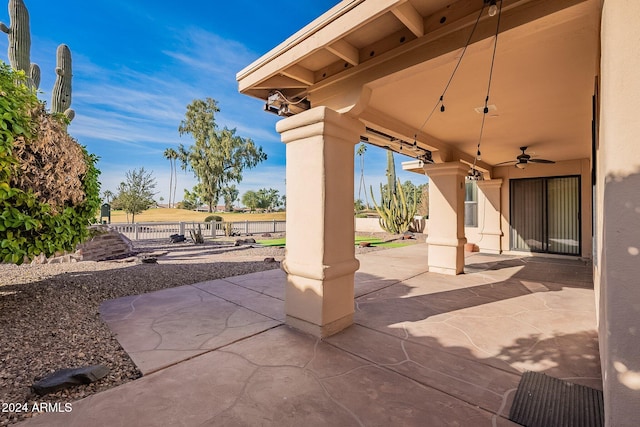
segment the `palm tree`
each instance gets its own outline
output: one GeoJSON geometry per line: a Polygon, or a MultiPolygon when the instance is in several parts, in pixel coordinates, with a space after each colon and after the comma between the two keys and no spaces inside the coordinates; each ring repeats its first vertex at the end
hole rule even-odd
{"type": "Polygon", "coordinates": [[[103,192],[103,196],[105,200],[106,198],[106,203],[110,203],[110,200],[114,198],[114,194],[110,190],[106,190],[103,192]]]}
{"type": "Polygon", "coordinates": [[[172,206],[172,199],[175,206],[175,194],[177,182],[176,159],[178,158],[178,154],[175,150],[171,148],[167,148],[164,152],[164,157],[170,161],[170,187],[168,205],[170,209],[172,206]],[[173,191],[173,196],[171,195],[173,191]]]}
{"type": "Polygon", "coordinates": [[[367,209],[370,209],[364,178],[364,155],[367,149],[366,143],[361,143],[358,147],[357,154],[360,158],[361,173],[358,197],[361,201],[361,192],[363,188],[364,190],[365,200],[367,209]]]}

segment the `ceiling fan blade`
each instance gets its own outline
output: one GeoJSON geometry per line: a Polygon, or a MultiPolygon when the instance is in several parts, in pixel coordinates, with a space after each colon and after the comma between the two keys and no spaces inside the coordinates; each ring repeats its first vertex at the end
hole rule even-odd
{"type": "Polygon", "coordinates": [[[511,161],[507,161],[495,164],[494,166],[497,166],[509,164],[514,164],[518,162],[517,160],[509,160],[511,161]]]}
{"type": "Polygon", "coordinates": [[[544,159],[537,159],[533,158],[528,160],[529,162],[538,163],[554,164],[555,162],[555,161],[544,159]]]}

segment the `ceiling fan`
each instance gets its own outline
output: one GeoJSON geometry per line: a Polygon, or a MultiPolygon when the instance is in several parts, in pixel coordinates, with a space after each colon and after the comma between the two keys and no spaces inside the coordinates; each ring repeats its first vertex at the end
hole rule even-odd
{"type": "Polygon", "coordinates": [[[542,163],[551,164],[555,163],[555,161],[544,159],[535,158],[531,158],[531,156],[525,152],[529,148],[525,146],[519,149],[523,152],[517,156],[515,160],[503,162],[496,164],[496,166],[513,163],[515,163],[515,167],[522,169],[526,167],[529,162],[534,163],[542,163]]]}

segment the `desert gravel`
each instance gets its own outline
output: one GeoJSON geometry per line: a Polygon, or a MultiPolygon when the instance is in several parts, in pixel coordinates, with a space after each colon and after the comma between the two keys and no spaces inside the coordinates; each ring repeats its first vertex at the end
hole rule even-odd
{"type": "MultiPolygon", "coordinates": [[[[189,243],[170,244],[163,241],[136,242],[138,257],[121,260],[97,262],[87,261],[74,263],[20,266],[0,264],[0,405],[15,403],[27,404],[30,409],[34,403],[48,402],[64,404],[136,379],[142,376],[100,317],[99,306],[104,301],[130,295],[134,295],[221,278],[278,268],[280,262],[264,262],[265,257],[273,257],[277,261],[284,259],[284,249],[275,247],[233,246],[233,242],[223,242],[216,240],[200,245],[189,243]],[[100,381],[40,397],[31,392],[30,387],[35,381],[58,369],[90,365],[101,364],[110,367],[110,374],[100,381]],[[140,257],[146,254],[157,256],[157,264],[140,263],[140,257]]],[[[32,412],[20,413],[2,411],[0,415],[0,426],[9,425],[31,416],[32,412]]],[[[375,248],[356,248],[358,253],[371,251],[375,248]]]]}

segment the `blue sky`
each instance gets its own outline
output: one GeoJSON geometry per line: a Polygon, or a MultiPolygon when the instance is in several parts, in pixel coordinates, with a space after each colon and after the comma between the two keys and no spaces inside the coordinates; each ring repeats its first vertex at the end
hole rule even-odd
{"type": "MultiPolygon", "coordinates": [[[[211,97],[217,100],[221,111],[217,117],[218,125],[237,129],[239,135],[253,139],[268,154],[268,160],[245,172],[243,181],[238,185],[240,193],[265,187],[285,192],[285,147],[274,127],[279,117],[263,111],[263,102],[238,93],[235,74],[338,2],[334,0],[282,0],[275,2],[236,0],[231,2],[147,0],[95,0],[91,2],[75,0],[25,0],[31,19],[31,61],[39,64],[42,74],[40,98],[48,102],[55,78],[55,50],[63,42],[71,48],[73,62],[73,82],[72,105],[77,115],[68,130],[70,134],[100,158],[102,190],[115,190],[127,170],[143,167],[152,172],[157,182],[157,196],[168,200],[169,164],[162,154],[166,148],[192,144],[189,136],[180,137],[177,130],[188,104],[194,99],[211,97]]],[[[376,189],[385,178],[386,155],[384,150],[370,146],[365,155],[365,182],[376,189]]],[[[196,182],[191,172],[179,171],[177,197],[181,200],[184,188],[191,189],[196,182]]],[[[395,156],[399,177],[417,184],[426,182],[426,177],[400,171],[400,162],[410,158],[395,156]]],[[[0,32],[0,58],[7,63],[7,37],[0,32]]],[[[360,170],[356,157],[354,190],[357,196],[360,170]]],[[[10,24],[6,6],[0,9],[0,21],[10,24]]]]}

